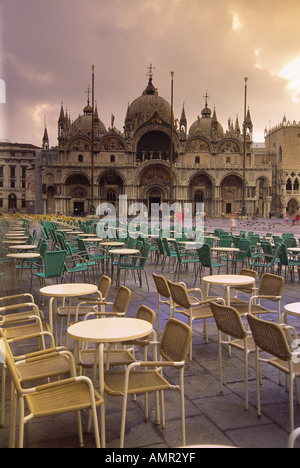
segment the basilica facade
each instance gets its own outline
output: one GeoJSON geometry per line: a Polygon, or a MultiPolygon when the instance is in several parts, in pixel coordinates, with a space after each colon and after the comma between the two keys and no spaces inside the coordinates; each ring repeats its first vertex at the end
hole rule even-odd
{"type": "Polygon", "coordinates": [[[144,90],[124,111],[124,126],[122,130],[115,128],[113,115],[108,130],[100,119],[97,105],[93,114],[89,99],[80,116],[72,123],[62,104],[58,120],[58,148],[49,149],[49,142],[46,128],[43,140],[42,156],[44,213],[64,212],[69,215],[86,215],[91,213],[91,204],[98,205],[106,202],[114,204],[118,212],[119,196],[126,195],[128,204],[138,201],[144,203],[151,211],[151,203],[176,202],[192,204],[194,211],[197,203],[203,203],[206,214],[211,217],[229,216],[234,212],[241,212],[244,203],[248,215],[268,216],[271,209],[273,173],[270,158],[258,151],[253,142],[253,126],[249,109],[245,123],[241,128],[237,117],[235,121],[230,119],[226,131],[218,121],[216,109],[210,110],[206,95],[203,109],[189,127],[184,106],[179,120],[174,116],[172,124],[170,103],[159,95],[151,74],[144,90]],[[93,165],[92,160],[92,138],[94,143],[93,165]]]}

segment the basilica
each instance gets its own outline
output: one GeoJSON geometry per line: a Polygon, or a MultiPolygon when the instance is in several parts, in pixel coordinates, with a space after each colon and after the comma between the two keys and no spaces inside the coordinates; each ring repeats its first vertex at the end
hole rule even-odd
{"type": "MultiPolygon", "coordinates": [[[[36,183],[39,207],[36,211],[49,214],[63,213],[74,216],[87,216],[101,203],[112,203],[119,211],[119,195],[126,195],[128,205],[138,201],[144,203],[151,210],[151,204],[169,202],[190,203],[194,212],[198,203],[203,203],[207,217],[226,217],[233,213],[267,217],[272,213],[277,216],[288,212],[293,215],[300,207],[300,123],[284,121],[276,127],[266,132],[266,144],[259,145],[253,141],[253,125],[249,108],[245,113],[246,119],[240,124],[239,119],[229,119],[226,130],[218,120],[217,109],[210,109],[207,93],[194,122],[187,123],[184,104],[180,118],[172,115],[172,104],[161,96],[150,72],[141,94],[124,109],[124,127],[117,130],[113,114],[110,125],[107,129],[100,117],[97,105],[93,108],[90,101],[90,93],[81,114],[73,121],[62,105],[58,115],[58,144],[51,148],[46,127],[39,158],[41,175],[36,183]]],[[[23,195],[16,194],[15,200],[22,198],[22,209],[28,209],[27,188],[23,195]]],[[[26,175],[26,166],[22,175],[24,183],[26,175]]],[[[3,143],[1,154],[5,154],[3,143]]],[[[10,186],[7,192],[14,192],[10,186]]]]}

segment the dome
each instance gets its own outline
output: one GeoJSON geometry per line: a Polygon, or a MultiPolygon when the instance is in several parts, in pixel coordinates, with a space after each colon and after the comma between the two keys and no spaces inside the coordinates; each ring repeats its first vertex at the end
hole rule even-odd
{"type": "MultiPolygon", "coordinates": [[[[79,115],[79,117],[73,122],[72,127],[72,133],[82,133],[86,135],[91,135],[92,123],[92,108],[88,103],[83,110],[84,114],[85,115],[79,115]]],[[[101,134],[106,133],[106,129],[104,123],[99,119],[98,114],[97,108],[96,106],[95,113],[95,128],[97,128],[99,133],[101,134]]]]}
{"type": "Polygon", "coordinates": [[[157,91],[152,82],[151,76],[147,87],[144,91],[141,96],[136,99],[129,105],[126,118],[126,122],[131,121],[137,125],[140,125],[148,120],[157,112],[161,118],[166,122],[170,123],[171,107],[169,103],[163,98],[159,96],[157,91]]]}
{"type": "Polygon", "coordinates": [[[209,138],[211,138],[213,134],[213,128],[217,128],[215,137],[220,138],[224,137],[224,131],[222,126],[217,120],[215,110],[212,118],[211,116],[212,111],[206,106],[202,111],[202,118],[198,117],[196,121],[191,125],[189,132],[189,137],[196,137],[203,136],[209,138]]]}

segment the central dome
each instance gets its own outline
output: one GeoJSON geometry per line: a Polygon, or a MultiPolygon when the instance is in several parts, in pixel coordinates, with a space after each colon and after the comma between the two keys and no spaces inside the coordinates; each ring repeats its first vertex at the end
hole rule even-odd
{"type": "Polygon", "coordinates": [[[212,112],[207,106],[201,112],[202,117],[201,119],[199,115],[198,118],[191,126],[189,132],[189,137],[198,137],[203,136],[209,138],[212,136],[212,128],[215,127],[217,128],[216,135],[218,138],[222,138],[224,135],[224,131],[222,126],[217,120],[215,110],[212,118],[211,116],[212,112]]]}
{"type": "Polygon", "coordinates": [[[126,121],[132,121],[137,127],[147,121],[157,112],[161,119],[166,122],[170,124],[171,122],[171,107],[169,103],[163,98],[158,95],[158,91],[154,86],[152,82],[151,76],[147,87],[144,91],[141,96],[136,99],[129,105],[126,118],[126,121]]]}

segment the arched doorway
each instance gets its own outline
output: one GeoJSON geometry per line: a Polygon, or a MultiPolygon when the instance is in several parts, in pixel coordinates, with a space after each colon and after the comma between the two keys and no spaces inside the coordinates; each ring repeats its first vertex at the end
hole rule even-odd
{"type": "Polygon", "coordinates": [[[83,216],[90,211],[88,198],[90,195],[90,182],[86,175],[80,174],[75,174],[66,179],[66,194],[70,199],[70,205],[68,211],[75,216],[83,216]]]}
{"type": "Polygon", "coordinates": [[[190,198],[193,202],[193,212],[196,213],[197,209],[197,203],[204,203],[204,210],[208,215],[212,216],[212,193],[213,185],[211,179],[205,174],[196,174],[192,179],[190,183],[190,198]]]}
{"type": "Polygon", "coordinates": [[[221,185],[222,214],[229,215],[242,209],[243,193],[243,183],[242,179],[238,176],[234,175],[226,176],[221,185]]]}
{"type": "Polygon", "coordinates": [[[107,203],[111,204],[115,206],[117,213],[119,206],[119,196],[123,194],[124,190],[124,182],[121,176],[115,172],[111,171],[104,174],[100,177],[99,182],[99,198],[101,201],[101,203],[107,203]]]}
{"type": "Polygon", "coordinates": [[[287,206],[287,213],[291,216],[298,212],[299,210],[299,203],[297,199],[290,199],[287,206]]]}
{"type": "Polygon", "coordinates": [[[148,190],[146,197],[147,195],[147,203],[149,216],[151,216],[152,212],[152,208],[154,204],[159,205],[159,206],[162,204],[166,197],[165,193],[161,187],[153,187],[148,190]]]}
{"type": "Polygon", "coordinates": [[[17,198],[15,194],[10,194],[8,198],[8,209],[11,210],[16,211],[17,207],[17,198]]]}
{"type": "Polygon", "coordinates": [[[144,170],[141,174],[139,178],[139,197],[145,205],[149,207],[149,204],[154,203],[158,203],[167,202],[169,198],[170,188],[170,174],[168,168],[158,165],[151,165],[144,170]]]}

